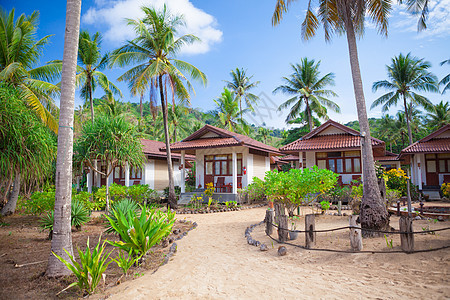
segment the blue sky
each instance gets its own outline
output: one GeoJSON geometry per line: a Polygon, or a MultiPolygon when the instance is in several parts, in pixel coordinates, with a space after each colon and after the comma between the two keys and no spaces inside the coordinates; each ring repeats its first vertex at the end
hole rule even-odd
{"type": "MultiPolygon", "coordinates": [[[[213,99],[217,98],[223,90],[224,80],[228,80],[230,70],[240,66],[262,83],[253,92],[265,99],[259,110],[259,114],[248,121],[258,125],[264,122],[269,126],[280,128],[286,127],[284,120],[288,112],[275,112],[276,107],[288,98],[281,94],[273,95],[272,90],[281,84],[281,77],[291,74],[290,63],[297,63],[303,56],[321,61],[321,71],[323,75],[329,72],[334,72],[336,85],[332,88],[340,97],[332,99],[341,106],[342,114],[329,113],[331,118],[343,123],[357,119],[346,40],[344,36],[335,36],[330,43],[325,43],[322,30],[311,41],[303,42],[300,38],[300,27],[305,11],[305,1],[299,1],[291,6],[290,11],[279,26],[273,28],[270,22],[276,0],[234,0],[220,1],[198,0],[97,0],[83,1],[82,8],[81,28],[91,32],[100,31],[104,36],[102,51],[110,51],[120,46],[124,40],[132,38],[131,32],[124,23],[124,17],[135,18],[140,16],[139,7],[143,5],[152,5],[161,6],[165,1],[173,13],[184,13],[187,25],[187,32],[195,34],[202,39],[202,43],[183,50],[179,57],[193,64],[206,73],[209,82],[207,88],[195,84],[196,94],[192,96],[191,105],[206,111],[214,108],[213,99]]],[[[420,33],[416,31],[416,19],[406,14],[403,7],[395,5],[390,21],[389,34],[387,38],[380,36],[369,22],[364,37],[358,43],[359,57],[368,109],[371,104],[382,92],[374,94],[371,90],[372,82],[386,78],[386,66],[392,57],[401,53],[408,53],[431,62],[432,70],[440,79],[450,72],[450,65],[439,66],[439,62],[450,58],[450,0],[430,0],[430,16],[427,31],[420,33]]],[[[65,1],[54,1],[2,0],[3,9],[16,8],[16,14],[24,13],[29,14],[36,9],[41,12],[38,36],[52,34],[51,43],[46,47],[41,63],[54,59],[62,59],[65,21],[65,1]]],[[[139,102],[138,98],[131,97],[125,84],[115,81],[126,70],[114,69],[105,71],[109,78],[119,86],[124,94],[122,101],[139,102]]],[[[445,95],[433,94],[425,94],[434,104],[442,100],[448,101],[450,93],[445,95]]],[[[381,117],[381,107],[373,110],[368,110],[370,117],[381,117]]],[[[389,114],[395,114],[401,107],[393,107],[389,114]]],[[[75,103],[77,107],[84,102],[78,98],[75,103]]],[[[102,94],[99,90],[96,94],[99,98],[102,94]]]]}

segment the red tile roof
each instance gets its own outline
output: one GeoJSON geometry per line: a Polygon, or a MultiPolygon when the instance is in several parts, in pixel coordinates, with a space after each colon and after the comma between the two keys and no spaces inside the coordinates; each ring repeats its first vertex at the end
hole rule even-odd
{"type": "MultiPolygon", "coordinates": [[[[143,146],[143,151],[146,156],[161,158],[167,158],[167,153],[164,151],[159,150],[166,145],[164,142],[157,141],[145,139],[141,139],[141,143],[143,146]]],[[[176,159],[180,159],[181,158],[181,154],[177,153],[172,153],[172,157],[176,159]]],[[[191,155],[186,155],[185,158],[187,160],[191,160],[191,161],[195,160],[195,156],[191,155]]]]}
{"type": "Polygon", "coordinates": [[[376,161],[400,161],[399,155],[388,151],[387,150],[384,156],[375,156],[374,159],[376,161]]]}
{"type": "Polygon", "coordinates": [[[293,155],[287,155],[283,157],[280,159],[283,161],[299,161],[299,156],[293,155]]]}
{"type": "Polygon", "coordinates": [[[450,128],[450,124],[447,124],[429,135],[407,147],[401,151],[400,156],[401,157],[405,155],[417,153],[446,153],[450,152],[450,128]],[[445,135],[443,134],[447,131],[449,131],[449,134],[445,135]],[[440,137],[442,135],[445,137],[440,137]]]}
{"type": "MultiPolygon", "coordinates": [[[[182,141],[174,143],[170,146],[173,151],[188,150],[209,148],[213,148],[235,146],[242,146],[278,155],[281,154],[277,148],[270,146],[244,135],[236,133],[210,125],[206,125],[182,141]],[[200,138],[209,132],[216,134],[219,137],[204,138],[200,138]]],[[[161,147],[161,150],[165,151],[165,147],[161,147]]]]}
{"type": "MultiPolygon", "coordinates": [[[[323,124],[301,138],[291,143],[280,148],[280,151],[287,153],[292,152],[318,150],[339,150],[360,148],[360,142],[361,138],[359,132],[353,129],[338,123],[332,120],[328,120],[323,124]],[[329,127],[334,127],[344,132],[343,133],[339,133],[323,135],[317,135],[329,127]]],[[[379,146],[382,147],[385,143],[378,139],[372,137],[372,146],[375,147],[379,146]]]]}

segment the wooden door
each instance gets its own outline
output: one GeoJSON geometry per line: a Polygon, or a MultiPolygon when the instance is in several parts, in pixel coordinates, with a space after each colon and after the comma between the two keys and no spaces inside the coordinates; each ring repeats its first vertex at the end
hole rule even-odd
{"type": "Polygon", "coordinates": [[[437,169],[437,160],[435,159],[426,159],[426,185],[431,186],[438,186],[439,184],[438,174],[437,169]]]}
{"type": "Polygon", "coordinates": [[[204,176],[204,184],[203,188],[206,188],[206,184],[211,183],[211,182],[214,183],[213,163],[212,161],[208,161],[205,163],[204,176]]]}

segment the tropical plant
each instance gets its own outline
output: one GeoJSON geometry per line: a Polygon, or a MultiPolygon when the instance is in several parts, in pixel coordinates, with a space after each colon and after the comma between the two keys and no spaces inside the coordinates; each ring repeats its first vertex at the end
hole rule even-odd
{"type": "Polygon", "coordinates": [[[450,183],[443,183],[441,187],[441,191],[442,191],[444,197],[449,198],[450,198],[450,183]]]}
{"type": "Polygon", "coordinates": [[[133,251],[131,248],[127,256],[125,256],[125,252],[120,251],[119,249],[119,253],[116,258],[112,258],[112,261],[116,262],[116,263],[120,269],[121,268],[124,275],[127,276],[128,274],[128,270],[136,263],[138,259],[137,257],[133,257],[133,251]]]}
{"type": "MultiPolygon", "coordinates": [[[[133,167],[142,167],[145,158],[142,151],[142,147],[139,136],[134,127],[121,116],[113,117],[104,115],[95,119],[94,123],[88,123],[84,124],[81,134],[74,147],[75,153],[74,160],[80,163],[84,163],[96,172],[108,178],[116,166],[123,166],[127,163],[133,167]],[[106,165],[106,169],[104,172],[95,168],[94,162],[98,160],[103,161],[106,165]]],[[[109,210],[109,185],[105,185],[105,194],[106,210],[109,210]]]]}
{"type": "Polygon", "coordinates": [[[272,132],[273,131],[269,129],[264,127],[259,127],[257,131],[257,138],[264,143],[267,144],[268,139],[270,139],[270,136],[272,132]]]}
{"type": "Polygon", "coordinates": [[[53,255],[59,260],[75,275],[78,280],[71,284],[67,288],[77,285],[84,292],[90,295],[94,292],[108,266],[113,260],[107,261],[112,251],[108,253],[104,253],[106,240],[100,246],[101,240],[101,235],[97,244],[91,252],[89,244],[89,239],[88,237],[86,251],[84,252],[77,247],[80,263],[76,262],[75,257],[65,249],[64,250],[69,257],[70,261],[64,259],[52,251],[53,255]]]}
{"type": "Polygon", "coordinates": [[[411,114],[408,110],[408,100],[416,106],[421,106],[428,110],[432,110],[432,103],[425,97],[416,93],[415,91],[438,92],[437,77],[427,70],[432,66],[429,62],[416,58],[409,53],[405,56],[402,54],[393,58],[390,65],[386,66],[389,80],[385,80],[374,82],[372,88],[374,92],[382,88],[391,91],[375,100],[372,104],[371,108],[381,105],[383,105],[382,110],[384,112],[388,111],[391,106],[396,105],[399,101],[403,101],[408,131],[409,144],[413,144],[413,138],[410,124],[411,118],[411,114]]]}
{"type": "Polygon", "coordinates": [[[436,130],[450,123],[450,106],[448,102],[441,101],[441,102],[433,106],[429,113],[427,115],[427,126],[432,130],[436,130]]]}
{"type": "MultiPolygon", "coordinates": [[[[450,90],[450,74],[449,74],[445,76],[444,77],[439,83],[441,85],[445,85],[443,91],[442,89],[442,94],[444,94],[449,88],[450,90]]],[[[440,64],[441,66],[445,64],[450,64],[450,59],[449,59],[442,61],[440,64]]]]}
{"type": "MultiPolygon", "coordinates": [[[[112,221],[116,223],[117,221],[116,215],[115,211],[121,211],[123,215],[127,217],[130,216],[134,216],[138,214],[139,209],[139,205],[134,201],[130,199],[123,199],[123,200],[113,203],[111,207],[111,211],[107,213],[109,214],[108,215],[112,221]],[[133,212],[130,214],[126,213],[129,211],[133,212]]],[[[108,222],[106,232],[109,233],[115,232],[114,228],[108,222]]],[[[129,224],[130,220],[128,220],[129,224]]]]}
{"type": "Polygon", "coordinates": [[[239,110],[238,103],[237,99],[233,96],[233,92],[225,87],[224,90],[219,98],[215,99],[214,101],[217,107],[214,113],[217,116],[216,121],[216,125],[229,131],[240,133],[249,133],[249,128],[248,123],[240,117],[241,113],[245,113],[248,109],[245,109],[242,111],[239,110]]]}
{"type": "Polygon", "coordinates": [[[52,210],[53,211],[49,211],[39,220],[40,226],[42,229],[43,230],[49,230],[48,240],[52,240],[53,233],[54,215],[54,211],[52,210]]]}
{"type": "Polygon", "coordinates": [[[165,6],[160,12],[153,8],[142,7],[145,17],[140,20],[127,19],[129,25],[133,27],[137,37],[112,53],[110,64],[122,67],[132,64],[138,64],[120,76],[118,80],[129,82],[132,93],[142,94],[146,91],[158,88],[160,97],[163,120],[169,178],[169,192],[168,203],[173,208],[177,208],[177,200],[175,195],[171,152],[170,147],[170,137],[168,125],[167,96],[168,92],[172,91],[173,103],[176,96],[181,101],[189,101],[189,91],[193,90],[192,85],[182,72],[187,72],[191,78],[206,84],[206,75],[191,64],[174,58],[182,47],[200,40],[192,34],[180,35],[179,31],[185,24],[182,16],[172,16],[165,6]]]}
{"type": "Polygon", "coordinates": [[[289,77],[282,77],[284,84],[277,87],[272,93],[280,92],[292,96],[292,97],[280,105],[278,109],[280,111],[286,108],[291,107],[290,111],[286,119],[287,123],[303,115],[307,117],[307,122],[311,132],[313,128],[313,112],[320,118],[328,120],[327,112],[327,108],[340,113],[340,107],[334,102],[326,97],[332,96],[337,97],[337,94],[331,90],[324,89],[328,86],[334,86],[334,73],[329,73],[321,78],[319,69],[320,65],[320,61],[316,63],[315,60],[310,60],[307,58],[303,58],[300,64],[290,64],[293,72],[289,77]]]}
{"type": "Polygon", "coordinates": [[[239,112],[242,124],[243,120],[243,116],[244,112],[242,108],[242,100],[244,100],[246,105],[249,110],[253,111],[253,105],[259,101],[259,97],[248,91],[257,87],[260,83],[259,81],[251,82],[253,76],[248,77],[246,74],[246,70],[237,68],[229,73],[232,78],[231,81],[224,81],[227,83],[227,87],[233,91],[239,104],[239,112]]]}
{"type": "Polygon", "coordinates": [[[248,194],[249,200],[251,202],[258,202],[266,200],[265,185],[264,181],[258,178],[259,177],[254,177],[252,183],[247,186],[246,190],[248,194]]]}
{"type": "MultiPolygon", "coordinates": [[[[65,29],[67,34],[65,36],[61,80],[60,116],[59,123],[57,160],[56,163],[55,184],[56,188],[54,217],[55,215],[54,230],[51,246],[52,253],[58,255],[64,259],[68,259],[68,256],[73,254],[72,239],[71,235],[70,210],[72,187],[73,130],[75,83],[76,63],[78,48],[79,27],[81,8],[81,0],[68,0],[66,7],[66,24],[65,29]]],[[[49,277],[56,277],[71,274],[56,256],[50,254],[47,266],[46,275],[49,277]]]]}
{"type": "Polygon", "coordinates": [[[71,206],[71,225],[75,227],[78,230],[80,230],[82,225],[83,225],[89,221],[90,217],[90,213],[89,211],[81,202],[77,201],[72,201],[71,206]]]}
{"type": "Polygon", "coordinates": [[[36,67],[45,45],[49,43],[50,34],[38,40],[36,37],[39,15],[39,11],[34,11],[30,16],[21,15],[15,18],[15,11],[13,8],[9,13],[0,8],[0,81],[11,84],[20,91],[20,98],[28,104],[51,130],[57,133],[58,129],[57,121],[52,113],[57,114],[57,108],[53,101],[53,97],[59,94],[59,87],[48,82],[59,76],[61,69],[59,64],[53,63],[36,67]]]}
{"type": "Polygon", "coordinates": [[[109,242],[112,245],[129,253],[132,251],[134,257],[141,257],[146,254],[151,248],[170,233],[175,221],[175,213],[168,211],[165,213],[156,209],[149,209],[145,206],[142,206],[140,217],[131,211],[127,211],[127,217],[121,210],[115,210],[113,211],[116,221],[106,215],[106,217],[116,232],[120,235],[121,241],[109,242]]]}
{"type": "Polygon", "coordinates": [[[22,211],[27,214],[38,215],[46,211],[54,210],[55,200],[55,190],[51,190],[49,191],[43,191],[41,192],[37,191],[31,195],[30,199],[24,201],[20,208],[24,210],[22,211]]]}
{"type": "Polygon", "coordinates": [[[320,204],[322,212],[323,213],[325,212],[330,208],[331,204],[330,202],[326,201],[321,201],[320,204]]]}
{"type": "MultiPolygon", "coordinates": [[[[21,99],[22,95],[19,89],[10,84],[0,83],[0,172],[1,176],[0,185],[0,200],[3,204],[1,215],[9,215],[15,212],[21,186],[35,186],[39,188],[47,178],[52,178],[54,170],[54,161],[56,157],[56,137],[30,109],[26,105],[21,99]]],[[[38,213],[39,207],[36,211],[30,213],[38,213]]]]}

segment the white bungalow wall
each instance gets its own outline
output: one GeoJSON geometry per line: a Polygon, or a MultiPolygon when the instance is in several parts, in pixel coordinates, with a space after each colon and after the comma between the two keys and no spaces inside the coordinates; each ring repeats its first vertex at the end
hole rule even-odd
{"type": "MultiPolygon", "coordinates": [[[[234,150],[237,154],[242,153],[243,157],[243,165],[246,169],[246,174],[242,174],[242,186],[245,187],[252,182],[252,177],[257,177],[263,179],[266,171],[270,171],[270,158],[257,155],[249,153],[249,148],[241,146],[235,146],[237,147],[220,148],[216,148],[196,150],[195,157],[196,155],[196,188],[200,185],[204,188],[204,156],[209,155],[231,154],[234,150]]],[[[225,178],[225,184],[232,183],[232,176],[220,176],[225,178]]]]}

